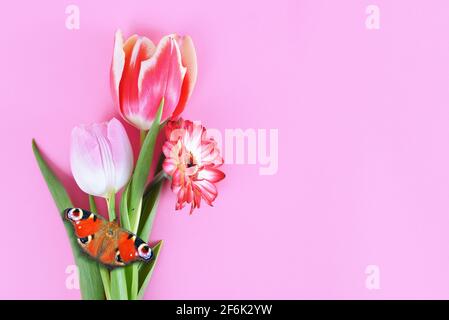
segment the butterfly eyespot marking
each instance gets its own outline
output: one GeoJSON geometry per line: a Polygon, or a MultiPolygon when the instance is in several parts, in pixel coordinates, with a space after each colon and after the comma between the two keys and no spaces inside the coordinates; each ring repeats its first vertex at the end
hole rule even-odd
{"type": "Polygon", "coordinates": [[[67,218],[75,222],[81,220],[83,217],[83,213],[82,209],[76,208],[71,208],[67,213],[67,218]]]}
{"type": "Polygon", "coordinates": [[[85,246],[89,244],[94,237],[94,235],[90,235],[88,236],[83,238],[79,238],[77,239],[79,244],[82,246],[85,246]]]}
{"type": "Polygon", "coordinates": [[[151,259],[152,255],[153,255],[152,252],[151,248],[145,243],[143,243],[139,245],[138,250],[137,250],[139,255],[142,259],[147,260],[151,259]]]}
{"type": "Polygon", "coordinates": [[[117,264],[122,265],[124,265],[124,263],[120,255],[120,252],[117,248],[115,258],[117,264]]]}

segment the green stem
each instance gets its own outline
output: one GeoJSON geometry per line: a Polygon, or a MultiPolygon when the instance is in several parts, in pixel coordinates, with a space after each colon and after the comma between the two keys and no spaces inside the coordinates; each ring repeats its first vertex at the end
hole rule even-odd
{"type": "Polygon", "coordinates": [[[115,203],[115,193],[112,193],[106,198],[108,210],[110,222],[116,220],[115,203]]]}
{"type": "Polygon", "coordinates": [[[90,211],[94,213],[98,214],[98,212],[94,196],[90,195],[89,194],[89,199],[90,211]]]}
{"type": "Polygon", "coordinates": [[[146,137],[148,131],[144,130],[140,130],[140,148],[141,148],[143,144],[146,137]]]}

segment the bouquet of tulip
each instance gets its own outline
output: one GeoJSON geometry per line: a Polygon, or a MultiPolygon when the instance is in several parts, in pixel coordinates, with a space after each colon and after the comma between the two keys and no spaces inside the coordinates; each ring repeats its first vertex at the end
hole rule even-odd
{"type": "Polygon", "coordinates": [[[191,38],[169,35],[162,38],[156,47],[148,38],[135,35],[124,41],[121,31],[116,32],[110,76],[113,97],[123,119],[140,130],[139,157],[134,165],[133,147],[121,122],[115,118],[105,123],[77,126],[72,130],[70,157],[71,170],[77,186],[89,196],[90,211],[75,208],[66,190],[43,158],[33,139],[33,150],[39,166],[61,216],[66,218],[67,212],[75,228],[65,221],[75,260],[79,270],[80,288],[83,299],[141,299],[144,293],[156,264],[162,245],[162,240],[150,247],[145,243],[149,238],[157,209],[158,200],[164,181],[170,180],[171,189],[177,198],[175,209],[180,210],[187,204],[191,205],[190,212],[199,207],[202,199],[210,206],[217,196],[216,183],[226,176],[218,168],[224,163],[216,144],[200,123],[179,118],[193,90],[197,76],[197,63],[195,50],[191,38]],[[86,221],[96,222],[98,212],[95,198],[105,198],[107,205],[110,223],[129,236],[108,241],[93,231],[81,236],[78,229],[86,228],[86,221]],[[113,245],[130,239],[136,243],[136,252],[120,252],[113,245]],[[165,139],[160,156],[155,156],[155,145],[160,132],[165,139]],[[114,253],[106,255],[85,254],[97,251],[114,253]],[[155,168],[155,174],[150,178],[150,168],[155,168]],[[119,207],[115,205],[118,195],[120,199],[119,207]]]}

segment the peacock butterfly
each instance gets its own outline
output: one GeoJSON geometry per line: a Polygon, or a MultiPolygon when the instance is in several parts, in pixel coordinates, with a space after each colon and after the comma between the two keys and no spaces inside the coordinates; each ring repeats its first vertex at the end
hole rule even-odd
{"type": "Polygon", "coordinates": [[[102,217],[86,210],[78,208],[69,208],[64,211],[64,216],[66,220],[70,221],[73,226],[77,240],[81,248],[88,254],[103,264],[110,267],[115,267],[124,266],[135,261],[149,261],[152,257],[152,250],[149,245],[132,233],[120,227],[116,221],[108,221],[102,217]]]}

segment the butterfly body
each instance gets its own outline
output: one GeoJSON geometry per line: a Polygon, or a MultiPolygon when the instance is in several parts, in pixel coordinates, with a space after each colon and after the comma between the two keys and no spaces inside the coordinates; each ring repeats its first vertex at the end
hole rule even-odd
{"type": "Polygon", "coordinates": [[[149,261],[152,256],[152,251],[149,245],[132,233],[120,227],[116,221],[108,221],[101,217],[91,212],[77,208],[70,208],[65,210],[65,218],[72,223],[79,244],[83,251],[103,264],[112,267],[123,266],[138,260],[145,261],[149,261]]]}

